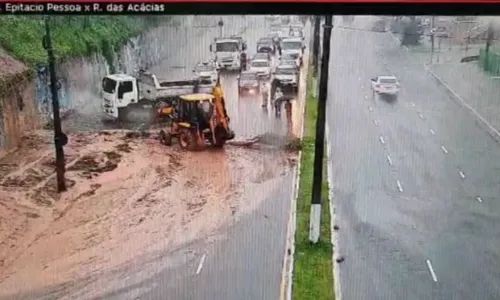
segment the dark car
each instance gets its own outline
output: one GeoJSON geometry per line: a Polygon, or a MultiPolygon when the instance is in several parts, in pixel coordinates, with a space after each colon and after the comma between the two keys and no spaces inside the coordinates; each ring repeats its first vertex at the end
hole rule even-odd
{"type": "Polygon", "coordinates": [[[283,62],[278,65],[273,73],[273,81],[274,85],[277,85],[281,87],[283,91],[289,90],[295,93],[298,91],[299,77],[299,71],[296,67],[293,61],[291,63],[283,62]]]}
{"type": "Polygon", "coordinates": [[[260,85],[258,77],[256,72],[248,71],[243,71],[238,78],[238,88],[239,94],[245,94],[256,95],[260,93],[260,85]]]}
{"type": "Polygon", "coordinates": [[[276,47],[274,43],[272,38],[262,38],[258,40],[257,45],[257,53],[270,53],[274,55],[276,51],[276,47]]]}
{"type": "Polygon", "coordinates": [[[279,27],[272,27],[269,33],[268,32],[268,37],[272,39],[273,43],[274,44],[276,49],[279,49],[279,46],[281,41],[282,29],[279,27]]]}

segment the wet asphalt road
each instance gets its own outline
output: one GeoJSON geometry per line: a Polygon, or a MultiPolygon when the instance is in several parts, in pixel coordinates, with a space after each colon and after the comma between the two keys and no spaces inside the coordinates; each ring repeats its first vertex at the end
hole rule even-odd
{"type": "MultiPolygon", "coordinates": [[[[99,294],[90,299],[134,299],[233,300],[237,299],[246,300],[274,300],[279,298],[281,285],[287,228],[294,185],[293,172],[282,173],[273,189],[260,186],[246,186],[242,197],[249,199],[265,195],[261,205],[250,213],[244,213],[233,220],[229,227],[223,228],[212,237],[194,242],[176,249],[167,249],[159,253],[148,253],[120,269],[111,271],[105,270],[89,279],[70,283],[66,286],[55,287],[48,291],[42,291],[40,295],[33,294],[28,298],[47,299],[60,298],[64,295],[70,298],[99,294]]],[[[220,17],[211,18],[202,16],[191,19],[192,25],[181,28],[174,34],[166,38],[161,42],[181,45],[167,59],[151,69],[162,80],[177,80],[191,77],[193,68],[197,62],[210,59],[209,44],[218,33],[218,28],[209,26],[218,21],[220,17]],[[187,36],[193,39],[186,42],[187,36]]],[[[232,127],[238,139],[271,132],[285,135],[287,129],[285,120],[277,120],[262,111],[260,97],[237,99],[237,73],[222,75],[222,81],[232,127]]],[[[246,39],[250,56],[255,51],[257,39],[267,35],[268,25],[261,16],[223,16],[224,22],[230,30],[226,35],[239,34],[246,39]]],[[[278,151],[273,154],[277,160],[283,153],[278,151]]],[[[255,164],[264,164],[265,160],[256,159],[255,164]]]]}
{"type": "MultiPolygon", "coordinates": [[[[453,101],[445,89],[437,84],[425,71],[423,65],[413,60],[411,54],[397,44],[389,33],[380,33],[334,28],[332,35],[327,119],[330,159],[329,166],[336,208],[336,221],[340,227],[338,238],[341,242],[337,251],[347,259],[339,265],[342,299],[402,300],[423,299],[500,299],[500,196],[500,146],[475,121],[472,115],[453,101]],[[372,97],[369,78],[393,73],[400,79],[403,88],[396,102],[372,97]]],[[[352,26],[363,29],[369,28],[370,17],[358,17],[352,26]]]]}
{"type": "MultiPolygon", "coordinates": [[[[250,193],[266,193],[266,198],[257,210],[241,219],[232,225],[221,240],[211,243],[201,241],[179,250],[183,253],[191,253],[190,255],[170,253],[161,258],[158,263],[175,260],[179,262],[153,276],[146,276],[142,282],[127,286],[105,295],[106,299],[133,299],[134,290],[141,287],[149,291],[140,294],[140,299],[186,299],[220,300],[249,299],[275,300],[279,298],[287,225],[293,188],[293,175],[281,176],[281,183],[277,189],[269,191],[255,190],[250,193]]],[[[237,99],[237,73],[222,75],[222,85],[225,91],[232,127],[238,138],[250,137],[268,132],[286,134],[286,124],[262,112],[260,97],[237,99]]],[[[214,36],[218,34],[218,28],[201,29],[192,28],[198,38],[187,44],[169,59],[152,70],[159,78],[169,80],[190,77],[192,69],[196,63],[210,58],[209,45],[214,36]],[[198,32],[204,30],[203,35],[198,32]]],[[[268,24],[264,21],[264,17],[255,16],[239,17],[226,16],[223,21],[232,31],[224,34],[240,34],[247,40],[249,55],[254,53],[257,39],[267,35],[268,24]]]]}

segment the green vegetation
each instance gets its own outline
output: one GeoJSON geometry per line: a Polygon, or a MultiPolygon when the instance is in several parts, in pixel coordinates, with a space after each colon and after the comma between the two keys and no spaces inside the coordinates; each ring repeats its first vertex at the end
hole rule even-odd
{"type": "MultiPolygon", "coordinates": [[[[125,43],[129,39],[139,34],[146,29],[157,25],[168,18],[168,16],[76,16],[58,16],[52,18],[50,22],[52,31],[52,36],[56,55],[58,59],[65,59],[71,57],[84,57],[96,52],[101,52],[109,60],[112,53],[125,43]]],[[[11,16],[5,15],[0,17],[0,46],[10,52],[19,59],[29,64],[46,63],[47,55],[42,46],[42,38],[45,33],[45,24],[43,16],[11,16]]]]}
{"type": "Polygon", "coordinates": [[[481,67],[486,71],[490,73],[495,76],[496,76],[500,75],[500,49],[492,47],[489,52],[490,53],[486,53],[485,49],[480,49],[479,58],[479,62],[481,67]]]}
{"type": "MultiPolygon", "coordinates": [[[[302,145],[302,151],[300,181],[299,192],[297,200],[297,227],[295,239],[295,248],[293,283],[292,287],[293,291],[293,299],[298,300],[331,300],[335,299],[333,282],[332,261],[332,251],[330,221],[330,215],[328,199],[328,187],[326,179],[326,158],[324,164],[324,179],[322,189],[322,200],[321,239],[316,245],[311,245],[309,241],[309,231],[310,205],[312,189],[314,153],[314,146],[316,130],[317,104],[317,100],[309,89],[306,102],[305,122],[304,135],[302,145]]],[[[308,81],[308,86],[311,86],[312,76],[308,81]]]]}

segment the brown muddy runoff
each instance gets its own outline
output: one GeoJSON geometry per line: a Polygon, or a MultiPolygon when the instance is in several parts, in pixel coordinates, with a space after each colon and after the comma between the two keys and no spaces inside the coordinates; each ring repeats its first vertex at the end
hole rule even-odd
{"type": "Polygon", "coordinates": [[[168,147],[161,145],[154,136],[132,137],[119,130],[96,133],[79,133],[71,135],[66,151],[68,191],[60,195],[55,192],[54,154],[51,132],[40,132],[24,139],[23,146],[17,151],[2,158],[0,164],[0,297],[77,280],[105,270],[114,269],[145,253],[161,250],[174,249],[191,242],[208,237],[228,226],[234,219],[255,209],[273,189],[279,188],[281,177],[291,171],[296,158],[294,153],[275,148],[253,149],[228,145],[223,151],[209,150],[199,152],[183,152],[176,146],[168,147]]]}

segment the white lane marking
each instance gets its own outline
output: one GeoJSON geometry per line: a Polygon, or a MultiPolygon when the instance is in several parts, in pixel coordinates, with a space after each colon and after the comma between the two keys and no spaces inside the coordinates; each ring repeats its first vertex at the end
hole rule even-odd
{"type": "Polygon", "coordinates": [[[196,271],[196,275],[199,275],[203,267],[204,262],[206,257],[206,253],[205,255],[204,253],[200,261],[200,262],[196,271]]]}
{"type": "Polygon", "coordinates": [[[393,163],[391,157],[388,155],[387,154],[387,158],[389,165],[391,165],[392,167],[393,163]]]}
{"type": "Polygon", "coordinates": [[[464,173],[461,171],[459,171],[459,174],[463,180],[464,179],[466,178],[464,173]]]}
{"type": "Polygon", "coordinates": [[[430,133],[433,135],[435,135],[435,131],[432,129],[430,129],[430,133]]]}
{"type": "Polygon", "coordinates": [[[482,203],[483,201],[481,197],[478,197],[476,198],[478,202],[482,203]]]}
{"type": "Polygon", "coordinates": [[[365,97],[363,98],[368,99],[368,96],[366,95],[363,96],[365,97]]]}
{"type": "Polygon", "coordinates": [[[424,119],[424,117],[422,113],[419,113],[419,117],[422,119],[424,119]]]}
{"type": "Polygon", "coordinates": [[[379,124],[377,120],[374,119],[373,122],[375,126],[379,126],[377,125],[379,124]]]}
{"type": "Polygon", "coordinates": [[[415,103],[412,102],[411,105],[412,107],[416,107],[415,103]]]}
{"type": "Polygon", "coordinates": [[[368,107],[369,111],[373,111],[373,108],[370,106],[368,107]]]}
{"type": "Polygon", "coordinates": [[[385,141],[381,135],[379,138],[379,139],[382,144],[385,144],[385,141]]]}
{"type": "Polygon", "coordinates": [[[361,81],[361,77],[358,77],[358,80],[361,81]]]}
{"type": "Polygon", "coordinates": [[[396,181],[399,192],[403,192],[403,189],[400,181],[398,180],[396,181]]]}
{"type": "Polygon", "coordinates": [[[364,89],[364,87],[365,86],[361,85],[361,88],[364,89]]]}
{"type": "Polygon", "coordinates": [[[426,263],[427,265],[431,275],[434,282],[437,282],[438,280],[431,263],[430,260],[426,260],[426,263]]]}
{"type": "Polygon", "coordinates": [[[447,84],[434,72],[430,69],[428,65],[423,66],[425,67],[426,71],[430,73],[433,76],[445,86],[462,104],[464,106],[472,112],[481,122],[487,126],[489,130],[495,134],[496,136],[500,136],[500,132],[495,128],[488,122],[474,109],[464,100],[447,84]]]}
{"type": "Polygon", "coordinates": [[[448,153],[448,150],[443,146],[441,146],[442,151],[446,154],[448,153]]]}

